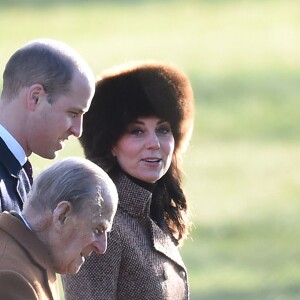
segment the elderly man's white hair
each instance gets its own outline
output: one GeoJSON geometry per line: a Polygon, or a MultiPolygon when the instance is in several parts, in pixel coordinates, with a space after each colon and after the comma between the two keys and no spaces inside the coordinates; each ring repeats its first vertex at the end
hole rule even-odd
{"type": "Polygon", "coordinates": [[[24,210],[28,205],[36,210],[41,211],[45,209],[49,209],[53,210],[60,201],[68,201],[72,204],[75,211],[79,211],[86,200],[94,200],[100,204],[107,195],[105,194],[109,192],[113,199],[118,199],[117,191],[114,183],[103,169],[87,159],[79,157],[69,157],[53,164],[52,166],[45,170],[35,179],[31,190],[28,195],[28,199],[25,203],[24,210]]]}

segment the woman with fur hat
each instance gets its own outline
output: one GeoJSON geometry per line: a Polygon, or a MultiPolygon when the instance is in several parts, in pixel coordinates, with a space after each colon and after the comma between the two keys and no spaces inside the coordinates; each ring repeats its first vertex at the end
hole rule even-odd
{"type": "Polygon", "coordinates": [[[193,125],[194,109],[193,92],[188,78],[174,66],[155,62],[138,62],[110,69],[103,73],[96,84],[96,92],[89,111],[85,115],[83,121],[83,133],[80,140],[86,157],[106,170],[116,184],[119,195],[119,204],[112,230],[109,235],[107,252],[103,255],[91,255],[77,275],[67,275],[63,277],[66,300],[83,299],[116,299],[120,300],[137,299],[149,300],[172,299],[189,299],[187,271],[177,248],[188,234],[188,205],[181,181],[180,158],[190,139],[193,125]]]}

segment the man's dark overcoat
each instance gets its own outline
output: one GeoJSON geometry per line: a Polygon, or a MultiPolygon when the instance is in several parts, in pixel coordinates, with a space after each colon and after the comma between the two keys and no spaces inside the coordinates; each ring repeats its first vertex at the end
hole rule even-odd
{"type": "Polygon", "coordinates": [[[9,211],[13,210],[17,212],[21,211],[28,192],[29,192],[31,185],[26,173],[18,161],[8,148],[2,139],[0,137],[0,211],[9,211]]]}

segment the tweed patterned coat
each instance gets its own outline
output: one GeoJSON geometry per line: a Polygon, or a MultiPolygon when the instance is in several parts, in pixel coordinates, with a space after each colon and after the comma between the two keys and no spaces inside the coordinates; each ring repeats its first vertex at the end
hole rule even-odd
{"type": "Polygon", "coordinates": [[[119,193],[119,205],[112,229],[108,237],[108,247],[106,253],[102,255],[92,254],[86,261],[77,275],[63,275],[63,282],[66,300],[113,300],[185,300],[189,298],[189,293],[186,268],[182,260],[177,247],[172,240],[168,230],[162,230],[149,216],[152,193],[131,181],[126,175],[122,174],[115,183],[119,193]]]}

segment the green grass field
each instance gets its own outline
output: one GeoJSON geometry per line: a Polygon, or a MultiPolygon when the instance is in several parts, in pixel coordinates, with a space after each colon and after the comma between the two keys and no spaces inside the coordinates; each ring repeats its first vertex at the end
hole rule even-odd
{"type": "MultiPolygon", "coordinates": [[[[190,76],[194,90],[196,102],[196,118],[193,138],[184,160],[185,176],[184,181],[190,202],[193,227],[191,237],[182,248],[182,254],[188,267],[191,287],[191,300],[300,300],[300,222],[300,109],[300,2],[296,0],[256,0],[240,1],[236,0],[162,1],[54,1],[50,3],[41,0],[7,1],[0,0],[0,72],[13,51],[28,40],[41,37],[47,37],[64,40],[79,51],[88,61],[97,75],[104,68],[129,60],[149,58],[175,63],[190,76]]],[[[67,156],[83,154],[76,140],[71,140],[59,154],[55,161],[67,156]]],[[[36,174],[54,162],[33,156],[36,174]]]]}

